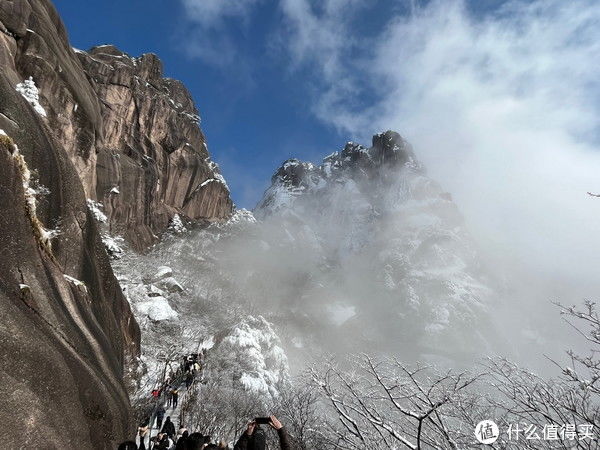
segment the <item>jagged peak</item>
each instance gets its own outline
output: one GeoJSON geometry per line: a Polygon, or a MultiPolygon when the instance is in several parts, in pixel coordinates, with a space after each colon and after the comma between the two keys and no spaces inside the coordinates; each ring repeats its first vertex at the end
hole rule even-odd
{"type": "Polygon", "coordinates": [[[318,184],[319,178],[330,178],[340,172],[345,172],[349,170],[358,169],[375,173],[383,166],[394,167],[403,165],[415,170],[423,171],[422,166],[418,162],[409,143],[397,132],[389,130],[374,135],[372,139],[372,147],[367,147],[349,140],[342,150],[334,152],[324,158],[320,166],[294,158],[287,159],[276,171],[272,177],[272,183],[280,183],[293,188],[318,184]]]}
{"type": "Polygon", "coordinates": [[[307,175],[318,170],[315,165],[309,162],[305,162],[295,158],[292,158],[285,161],[279,168],[272,177],[272,183],[280,182],[284,184],[288,184],[294,186],[298,186],[303,184],[307,177],[307,175]]]}
{"type": "Polygon", "coordinates": [[[125,65],[129,67],[141,78],[147,81],[159,80],[163,78],[163,66],[159,57],[153,53],[144,53],[138,57],[134,57],[127,53],[121,50],[113,44],[104,44],[91,47],[89,50],[85,51],[74,49],[78,54],[87,55],[95,60],[113,67],[125,65]]]}

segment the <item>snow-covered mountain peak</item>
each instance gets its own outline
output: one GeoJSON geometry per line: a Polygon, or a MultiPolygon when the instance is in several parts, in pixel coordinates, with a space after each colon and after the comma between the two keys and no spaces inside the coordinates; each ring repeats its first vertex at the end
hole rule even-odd
{"type": "MultiPolygon", "coordinates": [[[[398,170],[404,169],[417,173],[424,173],[423,167],[417,160],[410,145],[397,133],[393,131],[387,131],[373,136],[372,146],[368,148],[360,144],[348,141],[341,151],[337,151],[325,157],[320,165],[316,165],[310,162],[305,162],[295,158],[286,160],[276,171],[271,179],[272,185],[265,193],[264,197],[253,212],[259,218],[264,218],[270,215],[287,209],[294,204],[296,199],[306,193],[314,193],[325,189],[335,184],[342,184],[351,191],[356,188],[353,184],[379,183],[384,182],[397,174],[398,170]]],[[[364,192],[366,186],[361,186],[360,190],[364,192]]]]}
{"type": "MultiPolygon", "coordinates": [[[[290,158],[274,173],[272,184],[253,213],[265,231],[262,240],[268,244],[261,260],[277,259],[276,254],[294,255],[284,264],[290,267],[273,291],[283,293],[281,302],[294,304],[304,314],[306,309],[318,312],[309,319],[331,329],[350,329],[361,341],[387,345],[397,339],[419,346],[421,350],[436,353],[450,340],[468,353],[488,339],[473,326],[476,322],[487,323],[487,306],[493,293],[461,214],[451,196],[434,180],[428,177],[409,144],[397,132],[387,131],[373,136],[371,148],[350,141],[342,149],[324,158],[320,166],[290,158]],[[336,315],[335,311],[344,311],[343,320],[336,315]]],[[[281,271],[282,263],[271,269],[269,276],[281,271]]]]}

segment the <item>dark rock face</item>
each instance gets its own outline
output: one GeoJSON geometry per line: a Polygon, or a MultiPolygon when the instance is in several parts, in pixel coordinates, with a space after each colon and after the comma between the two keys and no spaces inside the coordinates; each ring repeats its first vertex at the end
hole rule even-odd
{"type": "Polygon", "coordinates": [[[85,197],[79,177],[65,150],[50,139],[45,126],[13,86],[17,72],[13,61],[6,52],[13,38],[0,35],[2,69],[0,73],[0,126],[10,137],[0,136],[0,294],[0,313],[2,320],[0,331],[0,394],[3,398],[0,419],[5,425],[2,444],[7,448],[109,448],[133,431],[128,397],[123,380],[126,359],[137,355],[139,342],[138,327],[114,277],[94,222],[85,205],[85,197]],[[47,188],[49,193],[38,197],[37,208],[31,199],[36,183],[47,188]],[[60,234],[49,245],[46,229],[60,228],[60,234]]]}
{"type": "Polygon", "coordinates": [[[86,197],[103,201],[113,234],[121,234],[140,250],[154,242],[176,212],[194,220],[218,220],[229,216],[232,206],[227,186],[208,156],[196,111],[187,90],[178,82],[162,78],[160,62],[153,54],[131,59],[113,47],[97,47],[88,54],[72,51],[63,24],[49,0],[0,0],[0,243],[0,245],[0,395],[3,400],[0,421],[5,425],[2,440],[3,448],[63,448],[67,449],[114,448],[135,430],[125,383],[127,362],[139,354],[139,329],[113,273],[93,218],[86,205],[86,197]]]}

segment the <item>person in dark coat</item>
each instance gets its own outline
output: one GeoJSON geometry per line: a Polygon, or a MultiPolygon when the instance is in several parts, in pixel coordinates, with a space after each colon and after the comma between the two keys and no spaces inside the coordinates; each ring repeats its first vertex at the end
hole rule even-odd
{"type": "Polygon", "coordinates": [[[165,389],[166,394],[167,398],[167,407],[171,407],[172,405],[172,393],[173,387],[169,384],[168,384],[165,389]]]}
{"type": "Polygon", "coordinates": [[[173,409],[177,408],[178,404],[178,393],[179,393],[177,388],[173,388],[173,389],[171,392],[172,405],[173,409]]]}
{"type": "Polygon", "coordinates": [[[188,388],[190,387],[192,383],[194,378],[193,374],[189,371],[186,374],[185,381],[187,389],[188,388]]]}
{"type": "MultiPolygon", "coordinates": [[[[255,422],[253,421],[248,424],[247,430],[242,435],[234,446],[234,450],[265,450],[266,446],[266,436],[264,430],[255,422]]],[[[280,447],[281,450],[291,450],[289,435],[279,420],[274,416],[270,416],[270,420],[269,425],[277,431],[279,437],[280,447]]]]}
{"type": "Polygon", "coordinates": [[[155,440],[155,445],[152,449],[159,450],[166,450],[170,448],[172,444],[172,441],[171,441],[166,433],[161,433],[154,438],[155,440]]]}
{"type": "Polygon", "coordinates": [[[205,448],[205,444],[208,444],[210,441],[210,436],[204,436],[200,433],[195,432],[189,435],[185,441],[184,450],[201,450],[205,448]]]}
{"type": "Polygon", "coordinates": [[[186,450],[186,442],[189,435],[189,433],[186,429],[181,435],[177,441],[176,445],[175,450],[186,450]]]}
{"type": "Polygon", "coordinates": [[[159,429],[161,429],[163,421],[164,416],[166,412],[164,407],[161,403],[158,408],[156,414],[156,418],[157,422],[156,422],[158,430],[159,429]]]}
{"type": "Polygon", "coordinates": [[[167,416],[166,420],[163,426],[161,431],[162,433],[166,433],[171,439],[173,439],[175,435],[175,427],[172,421],[171,420],[170,416],[167,416]]]}

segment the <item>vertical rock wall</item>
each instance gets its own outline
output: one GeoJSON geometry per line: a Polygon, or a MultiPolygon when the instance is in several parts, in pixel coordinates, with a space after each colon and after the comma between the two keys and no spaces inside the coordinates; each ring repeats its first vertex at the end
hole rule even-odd
{"type": "Polygon", "coordinates": [[[232,206],[227,186],[209,156],[191,96],[180,82],[163,78],[160,60],[152,54],[133,59],[111,46],[96,47],[88,53],[72,50],[60,18],[49,0],[0,0],[0,225],[0,396],[3,400],[0,419],[5,426],[2,441],[5,448],[115,448],[117,443],[132,435],[134,427],[124,379],[128,361],[139,353],[139,329],[113,273],[96,225],[86,205],[87,197],[102,202],[109,219],[111,233],[124,236],[135,249],[143,250],[156,241],[176,213],[198,222],[229,218],[232,206]]]}
{"type": "Polygon", "coordinates": [[[193,221],[206,220],[223,220],[230,216],[233,207],[228,189],[218,170],[218,166],[210,160],[204,136],[199,127],[199,116],[188,91],[179,81],[163,78],[161,61],[154,54],[146,54],[134,59],[113,46],[105,45],[92,48],[89,52],[77,51],[79,58],[101,104],[102,122],[102,137],[98,145],[96,186],[90,186],[99,201],[105,205],[105,211],[109,216],[112,233],[122,235],[140,251],[155,242],[175,214],[183,214],[193,221]]]}
{"type": "MultiPolygon", "coordinates": [[[[139,350],[139,329],[114,276],[93,219],[87,209],[82,179],[93,180],[92,172],[83,170],[93,164],[94,151],[80,155],[72,153],[77,146],[63,146],[59,138],[65,129],[51,124],[56,112],[54,104],[37,105],[34,89],[25,90],[27,98],[15,89],[26,77],[47,74],[48,86],[56,85],[57,106],[63,97],[88,99],[87,122],[99,119],[97,104],[77,59],[70,53],[62,27],[53,8],[45,1],[0,1],[0,130],[0,230],[0,362],[0,420],[4,425],[3,448],[111,448],[133,431],[129,400],[123,379],[127,360],[136,356],[139,350]],[[47,60],[40,57],[41,52],[48,52],[47,60]]],[[[88,133],[95,135],[93,125],[89,125],[88,133]]]]}

